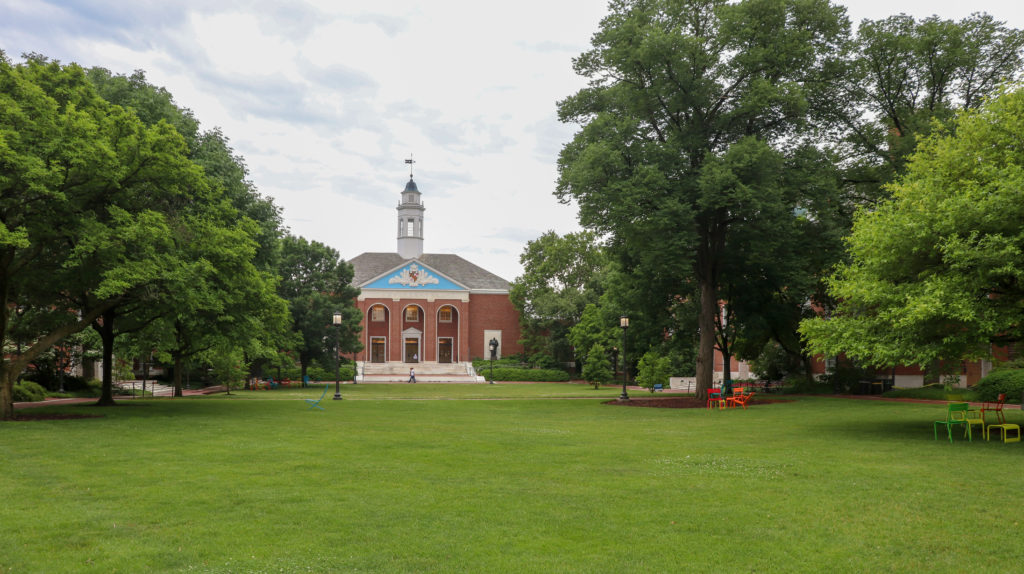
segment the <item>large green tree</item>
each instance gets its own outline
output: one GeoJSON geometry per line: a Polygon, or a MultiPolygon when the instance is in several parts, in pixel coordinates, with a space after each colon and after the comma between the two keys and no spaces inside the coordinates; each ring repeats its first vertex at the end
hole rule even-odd
{"type": "Polygon", "coordinates": [[[11,308],[31,307],[48,316],[17,354],[0,357],[0,405],[4,419],[13,417],[12,382],[35,357],[66,336],[82,330],[107,311],[161,279],[163,271],[155,258],[164,254],[168,239],[159,224],[164,220],[158,210],[140,206],[140,196],[145,196],[151,205],[172,201],[203,187],[200,170],[188,160],[181,136],[166,122],[146,127],[134,114],[99,97],[79,66],[61,64],[33,54],[15,66],[0,52],[0,296],[0,337],[7,341],[11,308]]]}
{"type": "Polygon", "coordinates": [[[748,0],[732,3],[721,0],[620,0],[610,3],[610,12],[592,38],[593,48],[574,60],[575,71],[589,80],[591,85],[558,104],[560,119],[583,126],[559,157],[558,197],[577,202],[582,225],[610,237],[609,245],[647,292],[645,316],[658,320],[683,297],[699,302],[698,391],[702,393],[712,384],[715,327],[723,269],[734,232],[747,228],[770,234],[774,220],[794,217],[795,195],[787,190],[797,151],[806,145],[800,138],[812,136],[808,119],[823,119],[840,66],[833,61],[844,49],[849,27],[841,9],[823,0],[748,0]]]}
{"type": "MultiPolygon", "coordinates": [[[[593,233],[585,231],[560,236],[551,230],[529,242],[519,258],[525,272],[512,283],[510,297],[519,314],[524,345],[530,352],[545,354],[562,361],[572,360],[573,356],[567,337],[568,332],[580,319],[586,306],[597,301],[601,291],[600,284],[606,261],[604,250],[593,233]]],[[[579,348],[579,356],[585,354],[590,348],[589,344],[584,348],[579,348]]]]}
{"type": "Polygon", "coordinates": [[[169,275],[177,278],[177,288],[171,289],[153,305],[159,307],[159,318],[137,332],[128,335],[128,348],[156,351],[158,357],[173,364],[175,397],[182,394],[184,370],[188,364],[215,349],[241,349],[248,358],[276,354],[278,344],[285,339],[289,317],[286,302],[276,294],[278,278],[274,273],[260,269],[256,264],[258,228],[249,217],[230,222],[224,219],[238,213],[226,203],[218,211],[211,206],[176,220],[175,239],[177,253],[183,254],[175,263],[181,267],[169,271],[169,275]]]}
{"type": "MultiPolygon", "coordinates": [[[[178,105],[167,89],[147,83],[144,72],[137,70],[129,76],[113,74],[102,67],[87,70],[87,77],[103,98],[134,113],[148,126],[164,122],[175,127],[186,143],[188,157],[202,169],[206,189],[174,203],[160,203],[154,206],[168,218],[172,227],[187,226],[189,221],[202,221],[204,225],[214,224],[216,217],[227,227],[240,218],[251,222],[244,240],[255,239],[257,248],[252,262],[262,271],[273,271],[280,248],[279,241],[282,230],[280,211],[270,199],[261,196],[249,178],[244,159],[234,153],[226,136],[217,127],[202,133],[191,111],[178,105]]],[[[195,261],[185,261],[178,264],[165,262],[162,282],[153,284],[140,298],[128,298],[117,308],[106,311],[93,325],[102,338],[104,346],[104,382],[100,404],[112,404],[111,380],[114,341],[119,335],[134,333],[177,311],[168,305],[154,304],[169,294],[179,298],[188,289],[203,286],[203,281],[182,280],[174,275],[179,272],[186,278],[203,271],[194,269],[195,261]]],[[[262,330],[270,322],[252,324],[253,331],[245,333],[242,341],[223,339],[216,344],[206,341],[200,348],[235,350],[232,345],[244,345],[250,361],[273,354],[287,343],[283,331],[262,330]],[[256,340],[264,341],[262,345],[251,345],[256,340]]],[[[119,346],[121,352],[149,356],[154,349],[146,340],[135,337],[119,346]]],[[[187,257],[195,257],[195,247],[184,244],[181,237],[195,237],[187,232],[170,244],[187,257]]],[[[188,357],[211,356],[213,351],[188,352],[188,357]]],[[[191,241],[203,241],[201,236],[191,241]]]]}
{"type": "Polygon", "coordinates": [[[989,356],[991,345],[1019,341],[1024,335],[1024,132],[1024,89],[1015,87],[990,101],[980,110],[962,112],[952,126],[925,139],[910,160],[905,177],[889,188],[894,197],[874,210],[862,210],[858,215],[848,243],[852,261],[840,267],[829,283],[830,294],[839,302],[833,315],[804,321],[801,328],[813,351],[832,356],[843,353],[870,366],[957,364],[961,359],[989,356]]]}
{"type": "Polygon", "coordinates": [[[354,302],[360,291],[351,284],[354,272],[352,266],[341,258],[336,250],[319,242],[289,235],[283,239],[279,268],[280,282],[278,292],[288,303],[291,314],[291,330],[294,335],[296,351],[304,381],[309,364],[315,359],[324,360],[331,358],[330,364],[339,358],[330,356],[336,342],[340,353],[358,352],[362,347],[359,336],[361,316],[354,302]],[[334,312],[342,313],[342,323],[339,327],[331,324],[334,312]]]}

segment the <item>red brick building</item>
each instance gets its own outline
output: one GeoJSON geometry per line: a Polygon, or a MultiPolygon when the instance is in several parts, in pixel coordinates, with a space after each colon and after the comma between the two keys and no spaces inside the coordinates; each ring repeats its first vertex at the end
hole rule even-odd
{"type": "Polygon", "coordinates": [[[498,357],[521,352],[518,315],[509,298],[509,282],[457,255],[423,253],[424,206],[417,186],[410,175],[398,206],[398,251],[364,253],[350,260],[354,268],[353,284],[361,290],[356,304],[362,314],[362,333],[364,349],[354,357],[357,362],[388,364],[403,368],[416,363],[469,363],[472,359],[489,357],[488,343],[493,339],[498,342],[498,357]]]}

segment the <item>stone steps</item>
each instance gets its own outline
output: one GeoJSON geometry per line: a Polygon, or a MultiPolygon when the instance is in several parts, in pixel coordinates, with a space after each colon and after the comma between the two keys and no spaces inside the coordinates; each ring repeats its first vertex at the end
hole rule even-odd
{"type": "Polygon", "coordinates": [[[387,383],[408,382],[410,368],[415,369],[417,383],[477,383],[484,382],[482,377],[472,373],[472,367],[466,363],[440,363],[432,362],[410,363],[394,362],[390,363],[360,363],[357,367],[356,383],[387,383]]]}

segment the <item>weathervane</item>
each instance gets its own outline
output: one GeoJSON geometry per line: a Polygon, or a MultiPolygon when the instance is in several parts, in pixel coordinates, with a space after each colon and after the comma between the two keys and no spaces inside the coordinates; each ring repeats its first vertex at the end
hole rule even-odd
{"type": "Polygon", "coordinates": [[[410,154],[410,158],[405,160],[404,160],[406,164],[408,164],[410,168],[410,179],[414,178],[413,177],[413,164],[416,162],[413,160],[413,156],[414,155],[410,154]]]}

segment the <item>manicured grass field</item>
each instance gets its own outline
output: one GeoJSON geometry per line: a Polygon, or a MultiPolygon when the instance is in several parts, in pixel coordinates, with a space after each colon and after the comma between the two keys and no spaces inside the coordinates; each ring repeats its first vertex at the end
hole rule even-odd
{"type": "MultiPolygon", "coordinates": [[[[932,440],[932,421],[944,417],[942,405],[795,397],[791,401],[721,412],[698,409],[625,408],[601,403],[618,395],[619,389],[564,385],[417,385],[344,385],[344,401],[323,400],[324,411],[308,410],[302,398],[319,398],[321,389],[234,392],[234,396],[124,401],[117,409],[71,406],[47,410],[105,415],[101,418],[0,423],[0,572],[926,572],[1016,572],[1024,558],[1020,524],[1024,510],[1024,444],[932,440]]],[[[1009,410],[1009,422],[1024,423],[1020,411],[1009,410]]]]}

